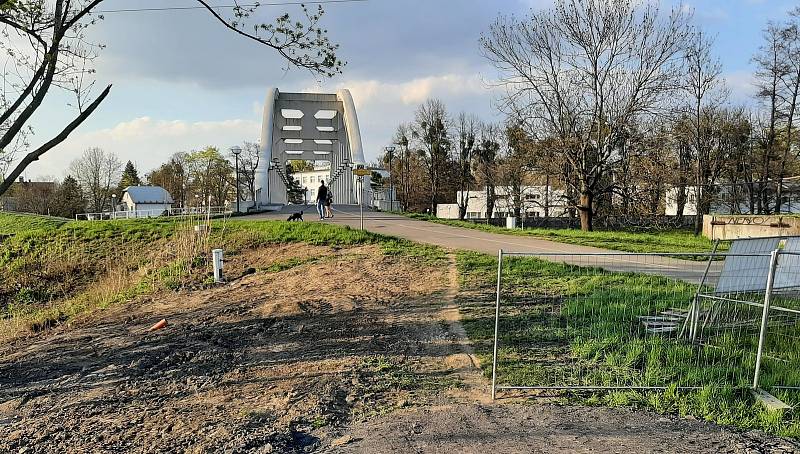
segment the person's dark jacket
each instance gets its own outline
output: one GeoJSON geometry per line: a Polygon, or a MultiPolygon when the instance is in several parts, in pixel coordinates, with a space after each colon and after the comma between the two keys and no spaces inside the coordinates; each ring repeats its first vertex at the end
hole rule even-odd
{"type": "Polygon", "coordinates": [[[327,200],[328,194],[328,189],[326,186],[322,185],[318,188],[316,199],[317,202],[321,201],[325,202],[327,200]]]}

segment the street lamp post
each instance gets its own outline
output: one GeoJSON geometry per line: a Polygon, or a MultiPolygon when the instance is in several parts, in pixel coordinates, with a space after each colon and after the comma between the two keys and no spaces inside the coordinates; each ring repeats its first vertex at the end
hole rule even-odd
{"type": "Polygon", "coordinates": [[[114,220],[116,217],[116,202],[117,196],[115,193],[111,195],[111,216],[114,220]]]}
{"type": "Polygon", "coordinates": [[[388,156],[389,164],[389,171],[390,173],[389,178],[390,192],[389,190],[390,204],[390,211],[394,211],[393,206],[393,201],[394,197],[393,192],[393,180],[392,163],[393,157],[395,150],[395,146],[386,146],[385,150],[388,156]]]}
{"type": "Polygon", "coordinates": [[[236,212],[240,214],[240,192],[239,173],[239,169],[238,162],[239,156],[242,151],[241,147],[237,146],[234,146],[230,148],[231,153],[235,156],[235,162],[236,184],[236,212]]]}

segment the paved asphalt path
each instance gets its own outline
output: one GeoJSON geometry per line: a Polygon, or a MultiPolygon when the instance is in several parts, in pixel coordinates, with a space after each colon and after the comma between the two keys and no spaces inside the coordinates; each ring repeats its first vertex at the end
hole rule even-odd
{"type": "MultiPolygon", "coordinates": [[[[625,271],[667,276],[693,283],[698,283],[705,271],[707,262],[687,260],[655,255],[627,255],[618,251],[554,242],[531,237],[493,233],[417,220],[389,213],[364,211],[364,228],[373,232],[454,249],[470,250],[495,255],[502,249],[506,252],[533,254],[545,254],[541,257],[549,260],[587,266],[597,266],[613,271],[625,271]],[[605,254],[591,257],[585,254],[605,254]]],[[[246,219],[286,220],[289,214],[303,210],[305,222],[322,222],[358,228],[360,223],[358,206],[334,206],[334,218],[320,221],[313,205],[289,205],[279,212],[250,215],[246,219]]],[[[713,282],[722,262],[714,262],[708,281],[713,282]]]]}

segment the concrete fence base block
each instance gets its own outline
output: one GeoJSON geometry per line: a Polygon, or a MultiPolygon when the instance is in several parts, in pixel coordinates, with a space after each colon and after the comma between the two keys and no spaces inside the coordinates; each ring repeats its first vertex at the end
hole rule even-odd
{"type": "Polygon", "coordinates": [[[762,404],[767,410],[771,412],[780,411],[791,411],[792,407],[788,405],[779,399],[763,390],[759,388],[751,390],[752,395],[754,396],[756,400],[762,404]]]}
{"type": "Polygon", "coordinates": [[[780,215],[703,215],[703,236],[713,240],[732,240],[744,238],[774,237],[781,236],[791,236],[800,235],[800,216],[780,215]]]}

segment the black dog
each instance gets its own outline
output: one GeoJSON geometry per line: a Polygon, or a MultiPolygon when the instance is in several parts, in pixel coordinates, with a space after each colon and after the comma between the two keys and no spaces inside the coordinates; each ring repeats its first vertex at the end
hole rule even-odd
{"type": "Polygon", "coordinates": [[[287,220],[288,221],[303,221],[303,211],[299,211],[301,212],[291,214],[287,220]]]}

